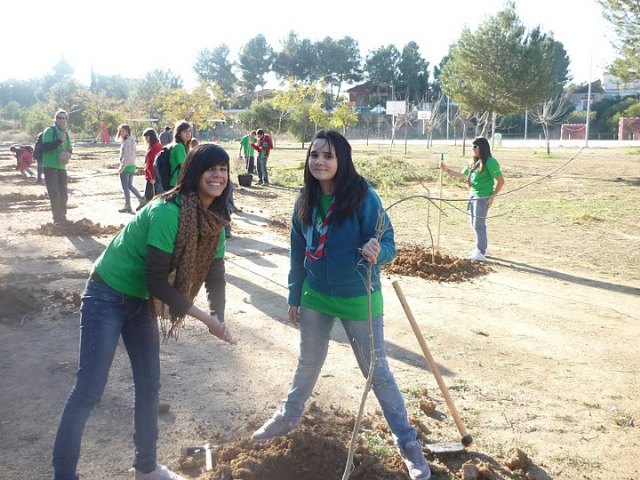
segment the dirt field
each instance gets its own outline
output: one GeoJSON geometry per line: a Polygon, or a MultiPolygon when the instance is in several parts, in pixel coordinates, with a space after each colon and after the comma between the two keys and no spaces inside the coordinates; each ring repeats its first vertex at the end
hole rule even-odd
{"type": "MultiPolygon", "coordinates": [[[[452,273],[402,275],[386,270],[383,288],[389,360],[424,443],[459,441],[459,434],[390,282],[398,280],[474,442],[463,454],[441,455],[426,452],[436,479],[634,480],[640,477],[639,447],[640,391],[640,152],[636,149],[555,149],[550,159],[535,149],[501,149],[494,150],[506,177],[505,194],[496,200],[489,221],[490,262],[487,271],[471,271],[467,261],[452,273]]],[[[248,442],[251,432],[273,413],[287,390],[297,359],[298,334],[286,317],[287,225],[296,189],[279,185],[278,177],[304,159],[302,150],[275,149],[270,164],[274,187],[238,187],[234,200],[241,211],[233,215],[233,238],[227,244],[227,321],[240,343],[231,347],[209,335],[200,323],[190,318],[179,340],[161,346],[162,377],[159,460],[191,479],[330,480],[342,478],[349,440],[364,384],[343,331],[337,325],[326,363],[300,430],[259,447],[248,442]],[[214,471],[205,472],[203,458],[180,458],[180,448],[209,442],[216,445],[214,471]]],[[[114,233],[132,217],[117,212],[123,202],[116,170],[117,148],[76,148],[70,168],[69,228],[53,229],[45,188],[19,176],[5,146],[0,148],[0,216],[3,234],[0,240],[0,479],[49,479],[51,447],[62,406],[74,380],[78,349],[79,296],[92,264],[114,233]]],[[[84,437],[79,470],[83,479],[132,478],[132,384],[128,358],[119,347],[103,399],[90,418],[84,437]]],[[[464,213],[466,191],[447,179],[442,188],[443,214],[438,222],[437,204],[420,198],[404,201],[389,210],[399,243],[428,270],[431,240],[454,263],[473,247],[473,235],[464,213]]],[[[407,479],[374,396],[369,397],[352,479],[407,479]]],[[[404,166],[421,172],[421,181],[379,190],[386,205],[413,195],[439,197],[437,154],[413,146],[404,166]]],[[[371,158],[389,154],[389,147],[357,145],[358,154],[371,158]]],[[[462,166],[459,147],[444,147],[448,165],[462,166]]],[[[136,177],[135,186],[143,188],[143,177],[136,177]]],[[[197,304],[207,305],[202,291],[197,304]]],[[[393,156],[403,159],[400,145],[393,156]]]]}

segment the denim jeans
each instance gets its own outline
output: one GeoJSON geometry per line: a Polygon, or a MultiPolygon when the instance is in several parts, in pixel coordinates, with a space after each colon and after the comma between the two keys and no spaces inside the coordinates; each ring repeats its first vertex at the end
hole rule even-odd
{"type": "Polygon", "coordinates": [[[121,335],[131,363],[135,391],[134,414],[134,441],[135,449],[133,466],[144,472],[152,471],[156,465],[156,446],[158,434],[157,422],[160,384],[159,335],[157,323],[150,318],[147,300],[131,297],[117,292],[98,279],[90,277],[82,297],[80,329],[81,333],[79,363],[76,380],[63,410],[54,445],[53,458],[54,480],[78,479],[76,470],[80,452],[81,440],[88,416],[103,394],[118,342],[121,335]]]}
{"type": "Polygon", "coordinates": [[[257,167],[259,180],[268,183],[268,178],[267,165],[268,157],[260,155],[257,160],[257,167]]]}
{"type": "Polygon", "coordinates": [[[472,226],[476,235],[476,247],[482,254],[486,253],[488,242],[487,237],[486,220],[488,213],[488,199],[491,197],[474,197],[469,198],[467,209],[469,213],[472,226]]]}
{"type": "Polygon", "coordinates": [[[137,189],[133,185],[133,178],[134,174],[130,173],[122,172],[120,175],[121,184],[124,192],[125,202],[125,206],[131,207],[130,200],[130,191],[134,194],[139,201],[142,201],[143,197],[137,189]]]}
{"type": "MultiPolygon", "coordinates": [[[[306,402],[312,393],[327,354],[331,330],[336,318],[301,306],[300,313],[300,353],[297,366],[289,393],[283,403],[283,415],[298,420],[302,415],[306,402]]],[[[403,398],[388,364],[386,357],[383,327],[383,316],[373,318],[373,333],[376,358],[373,375],[372,388],[379,402],[386,420],[397,442],[401,445],[416,440],[416,432],[409,422],[403,398]]],[[[365,377],[369,374],[370,356],[369,321],[353,321],[340,319],[347,335],[361,371],[365,377]]]]}
{"type": "Polygon", "coordinates": [[[43,168],[47,191],[49,198],[54,222],[58,222],[65,221],[66,219],[68,196],[67,183],[67,173],[65,169],[52,168],[48,167],[43,168]]]}

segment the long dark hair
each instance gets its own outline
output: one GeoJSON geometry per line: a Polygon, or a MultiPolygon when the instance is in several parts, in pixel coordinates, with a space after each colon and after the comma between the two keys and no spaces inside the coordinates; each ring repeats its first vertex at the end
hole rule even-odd
{"type": "MultiPolygon", "coordinates": [[[[171,192],[175,192],[184,195],[197,191],[200,179],[203,174],[214,165],[223,165],[227,167],[227,173],[229,168],[229,154],[221,147],[214,144],[203,144],[195,147],[189,151],[182,166],[181,171],[176,186],[171,192]]],[[[223,218],[230,220],[230,215],[227,206],[227,200],[231,187],[231,180],[228,178],[227,184],[222,194],[213,201],[209,209],[223,218]]]]}
{"type": "Polygon", "coordinates": [[[158,136],[156,132],[153,128],[148,128],[144,130],[143,135],[144,137],[148,137],[149,139],[149,147],[159,142],[158,136]]]}
{"type": "Polygon", "coordinates": [[[184,143],[180,135],[184,131],[191,128],[191,124],[188,122],[183,120],[176,124],[174,135],[174,142],[183,144],[186,151],[189,151],[189,142],[184,143]]]}
{"type": "Polygon", "coordinates": [[[325,130],[319,130],[311,141],[307,152],[304,171],[304,185],[298,198],[298,217],[301,222],[307,225],[312,225],[314,221],[313,217],[313,210],[319,203],[321,193],[320,184],[311,173],[309,169],[309,158],[315,140],[324,140],[335,153],[337,160],[337,171],[333,180],[335,201],[334,220],[341,223],[358,209],[367,195],[368,183],[356,170],[352,158],[352,149],[346,138],[337,131],[325,130]]]}
{"type": "Polygon", "coordinates": [[[479,169],[479,173],[483,171],[486,165],[487,159],[492,156],[491,152],[490,145],[487,139],[483,137],[478,137],[473,140],[472,145],[478,146],[478,156],[481,161],[481,165],[479,169]]]}

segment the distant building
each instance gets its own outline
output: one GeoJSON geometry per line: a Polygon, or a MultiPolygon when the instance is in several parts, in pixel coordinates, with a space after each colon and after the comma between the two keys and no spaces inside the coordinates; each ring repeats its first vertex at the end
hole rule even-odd
{"type": "MultiPolygon", "coordinates": [[[[587,110],[589,91],[588,83],[584,85],[576,88],[569,96],[571,102],[575,107],[575,111],[582,112],[587,110]]],[[[601,80],[597,80],[591,83],[591,104],[598,102],[604,97],[604,91],[601,80]]]]}
{"type": "Polygon", "coordinates": [[[602,85],[605,97],[623,97],[640,94],[640,81],[629,82],[625,82],[613,75],[605,74],[603,77],[603,81],[602,85]]]}

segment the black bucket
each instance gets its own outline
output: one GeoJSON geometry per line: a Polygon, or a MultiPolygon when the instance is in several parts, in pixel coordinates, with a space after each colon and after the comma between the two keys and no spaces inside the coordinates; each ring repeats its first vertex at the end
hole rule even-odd
{"type": "Polygon", "coordinates": [[[240,186],[246,187],[250,187],[252,183],[253,177],[251,174],[247,173],[243,174],[238,174],[238,182],[240,186]]]}

